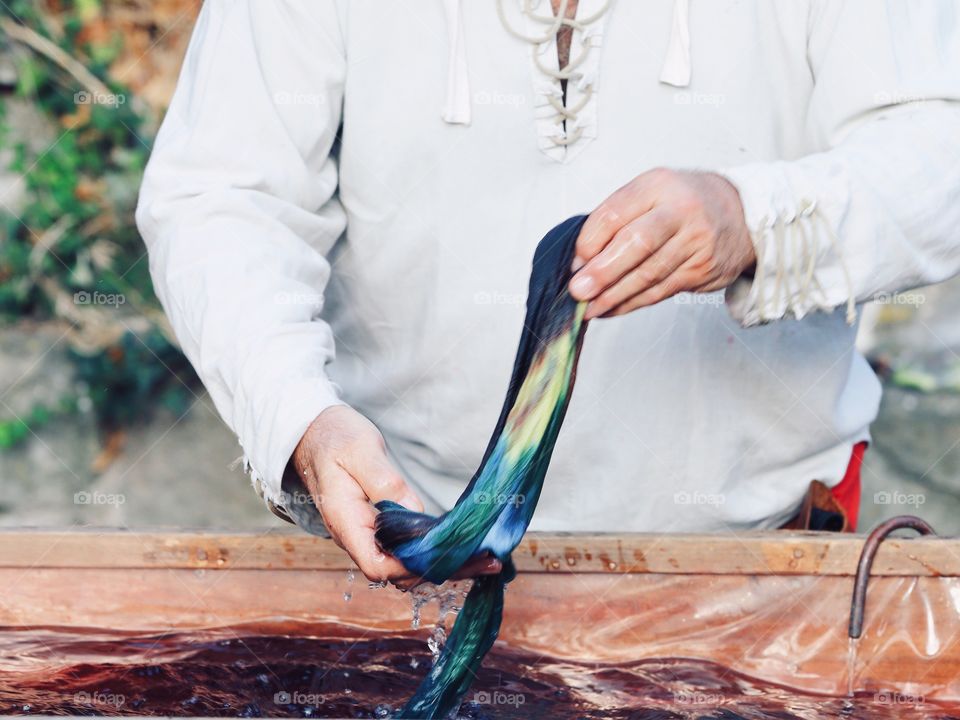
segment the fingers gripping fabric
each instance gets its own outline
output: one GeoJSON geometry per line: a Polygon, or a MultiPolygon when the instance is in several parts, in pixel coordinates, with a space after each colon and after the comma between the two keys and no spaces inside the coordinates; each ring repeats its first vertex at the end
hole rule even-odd
{"type": "Polygon", "coordinates": [[[452,510],[439,517],[413,512],[387,500],[377,505],[376,538],[382,549],[398,558],[408,570],[434,583],[443,583],[471,559],[488,552],[503,561],[501,573],[476,579],[439,658],[401,714],[404,718],[442,718],[457,709],[483,658],[499,634],[505,585],[516,576],[510,555],[522,537],[532,517],[574,383],[577,360],[585,329],[585,303],[578,303],[566,292],[576,240],[586,216],[577,216],[555,227],[542,239],[536,251],[530,279],[525,322],[503,408],[478,470],[452,510]]]}

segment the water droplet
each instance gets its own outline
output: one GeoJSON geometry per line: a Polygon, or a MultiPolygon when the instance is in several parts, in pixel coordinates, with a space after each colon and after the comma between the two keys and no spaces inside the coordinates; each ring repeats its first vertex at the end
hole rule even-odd
{"type": "Polygon", "coordinates": [[[442,650],[446,637],[446,633],[443,627],[438,625],[428,639],[427,643],[433,657],[433,661],[435,664],[442,650]]]}
{"type": "Polygon", "coordinates": [[[384,704],[380,704],[374,709],[374,713],[376,718],[386,718],[390,716],[392,712],[392,707],[388,705],[384,704]]]}
{"type": "Polygon", "coordinates": [[[343,596],[344,602],[350,602],[352,598],[352,593],[348,591],[344,591],[343,596]]]}
{"type": "Polygon", "coordinates": [[[415,630],[419,629],[421,622],[420,606],[415,603],[412,609],[411,628],[415,630]]]}

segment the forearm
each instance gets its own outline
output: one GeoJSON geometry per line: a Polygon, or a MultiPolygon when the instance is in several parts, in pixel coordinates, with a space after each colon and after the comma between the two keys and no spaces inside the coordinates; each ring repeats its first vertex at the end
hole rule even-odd
{"type": "Polygon", "coordinates": [[[330,267],[325,256],[345,228],[345,214],[335,197],[338,172],[329,154],[339,122],[344,66],[336,6],[330,1],[302,0],[275,5],[249,0],[204,5],[176,92],[157,140],[142,186],[137,221],[148,247],[153,281],[185,352],[194,365],[225,421],[237,434],[249,462],[271,500],[278,500],[283,471],[295,446],[313,418],[339,400],[323,369],[334,356],[333,333],[319,318],[330,267]],[[284,94],[312,87],[317,101],[302,105],[283,102],[284,94]]]}

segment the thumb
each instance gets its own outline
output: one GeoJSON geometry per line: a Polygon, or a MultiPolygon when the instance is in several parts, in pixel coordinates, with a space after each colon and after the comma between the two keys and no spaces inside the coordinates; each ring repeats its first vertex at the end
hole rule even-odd
{"type": "Polygon", "coordinates": [[[382,447],[367,447],[354,457],[350,467],[345,468],[354,478],[371,502],[375,503],[385,500],[391,500],[417,512],[423,512],[424,508],[422,503],[399,472],[389,460],[382,447]]]}

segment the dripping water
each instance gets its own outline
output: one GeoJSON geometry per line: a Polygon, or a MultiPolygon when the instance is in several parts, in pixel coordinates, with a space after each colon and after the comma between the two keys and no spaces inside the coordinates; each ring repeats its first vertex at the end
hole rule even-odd
{"type": "Polygon", "coordinates": [[[859,643],[859,638],[849,638],[847,661],[847,694],[851,699],[854,695],[855,685],[854,681],[855,677],[856,662],[859,643]]]}
{"type": "Polygon", "coordinates": [[[355,578],[355,570],[352,568],[347,570],[346,575],[346,579],[347,589],[344,591],[343,596],[344,602],[350,602],[352,598],[352,586],[354,582],[355,578]]]}

